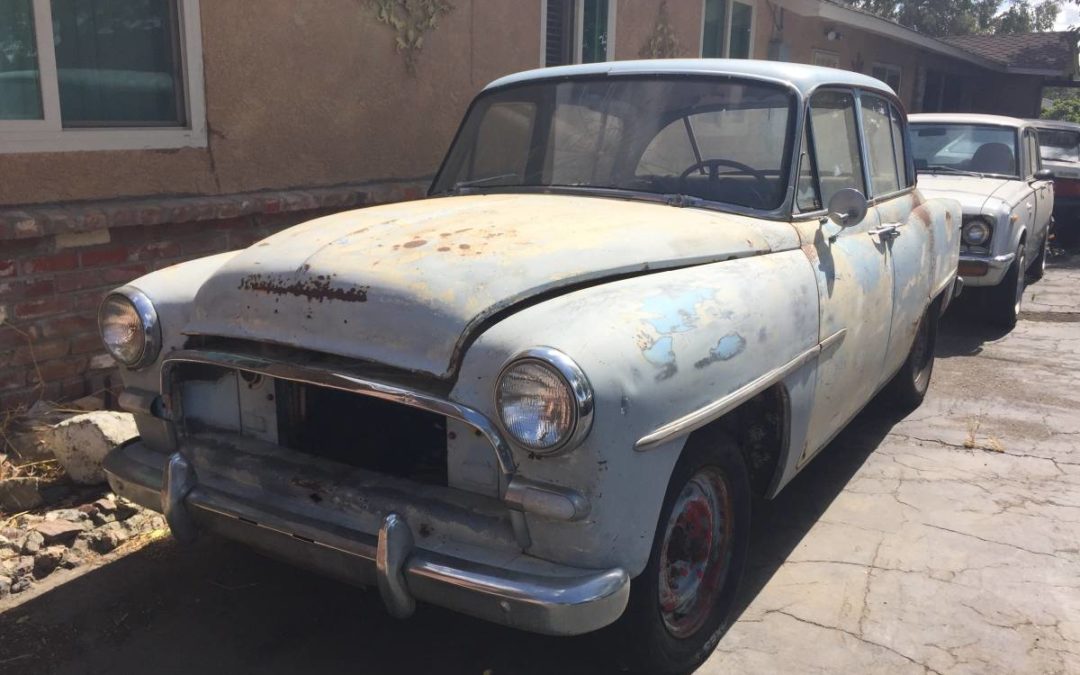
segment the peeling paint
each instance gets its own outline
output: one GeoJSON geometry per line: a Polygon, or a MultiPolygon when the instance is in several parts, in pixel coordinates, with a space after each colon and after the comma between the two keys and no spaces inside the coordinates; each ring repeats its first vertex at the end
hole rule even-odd
{"type": "Polygon", "coordinates": [[[742,352],[746,346],[746,342],[745,338],[737,333],[729,333],[721,338],[713,348],[711,348],[707,356],[694,364],[696,368],[703,368],[709,365],[717,362],[730,360],[742,352]]]}
{"type": "Polygon", "coordinates": [[[324,275],[306,279],[296,279],[280,276],[257,274],[249,274],[240,280],[239,290],[262,292],[274,295],[291,295],[321,302],[325,300],[339,300],[347,302],[366,302],[368,298],[368,286],[332,287],[332,278],[324,275]]]}

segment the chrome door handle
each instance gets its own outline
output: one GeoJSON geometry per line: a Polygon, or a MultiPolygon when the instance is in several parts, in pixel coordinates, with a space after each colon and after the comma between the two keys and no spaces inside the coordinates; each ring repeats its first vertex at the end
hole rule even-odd
{"type": "Polygon", "coordinates": [[[867,233],[872,236],[876,235],[881,237],[884,240],[893,239],[897,237],[901,234],[900,229],[900,224],[886,224],[871,230],[867,233]]]}

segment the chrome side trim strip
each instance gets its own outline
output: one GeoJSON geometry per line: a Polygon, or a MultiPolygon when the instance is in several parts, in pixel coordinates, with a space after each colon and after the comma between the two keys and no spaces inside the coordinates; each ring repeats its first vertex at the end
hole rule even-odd
{"type": "Polygon", "coordinates": [[[639,439],[634,446],[635,450],[641,452],[651,450],[671,440],[688,434],[721,417],[786,377],[807,363],[817,358],[825,351],[840,343],[846,334],[846,329],[841,329],[781,366],[775,368],[719,399],[660,427],[639,439]]]}
{"type": "Polygon", "coordinates": [[[502,473],[508,478],[516,472],[516,465],[509,446],[498,429],[485,415],[474,409],[424,392],[344,373],[316,367],[303,367],[259,357],[227,352],[183,350],[171,353],[164,359],[161,372],[161,391],[169,392],[169,372],[172,365],[178,363],[195,363],[224,366],[276,378],[340,390],[384,400],[454,418],[479,430],[493,447],[502,473]]]}

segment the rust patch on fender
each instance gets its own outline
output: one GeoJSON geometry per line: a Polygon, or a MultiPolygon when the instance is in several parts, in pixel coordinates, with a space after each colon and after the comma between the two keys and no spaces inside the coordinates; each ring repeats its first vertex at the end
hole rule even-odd
{"type": "Polygon", "coordinates": [[[408,242],[404,244],[404,248],[414,248],[422,246],[426,244],[426,240],[421,239],[417,239],[408,242]]]}
{"type": "Polygon", "coordinates": [[[369,286],[333,287],[331,277],[322,275],[306,279],[297,279],[258,274],[249,274],[241,279],[239,289],[276,295],[291,295],[321,302],[325,300],[339,300],[347,302],[366,302],[369,286]]]}
{"type": "Polygon", "coordinates": [[[932,225],[932,218],[926,206],[920,206],[912,210],[912,216],[918,220],[924,227],[930,228],[932,225]]]}

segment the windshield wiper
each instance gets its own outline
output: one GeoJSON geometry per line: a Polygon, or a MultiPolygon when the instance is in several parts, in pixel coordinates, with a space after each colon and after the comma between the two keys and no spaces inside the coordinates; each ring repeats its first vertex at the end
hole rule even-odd
{"type": "Polygon", "coordinates": [[[942,165],[929,165],[926,170],[931,173],[935,173],[939,171],[944,172],[979,177],[984,177],[984,174],[972,171],[960,169],[954,167],[942,165]]]}

